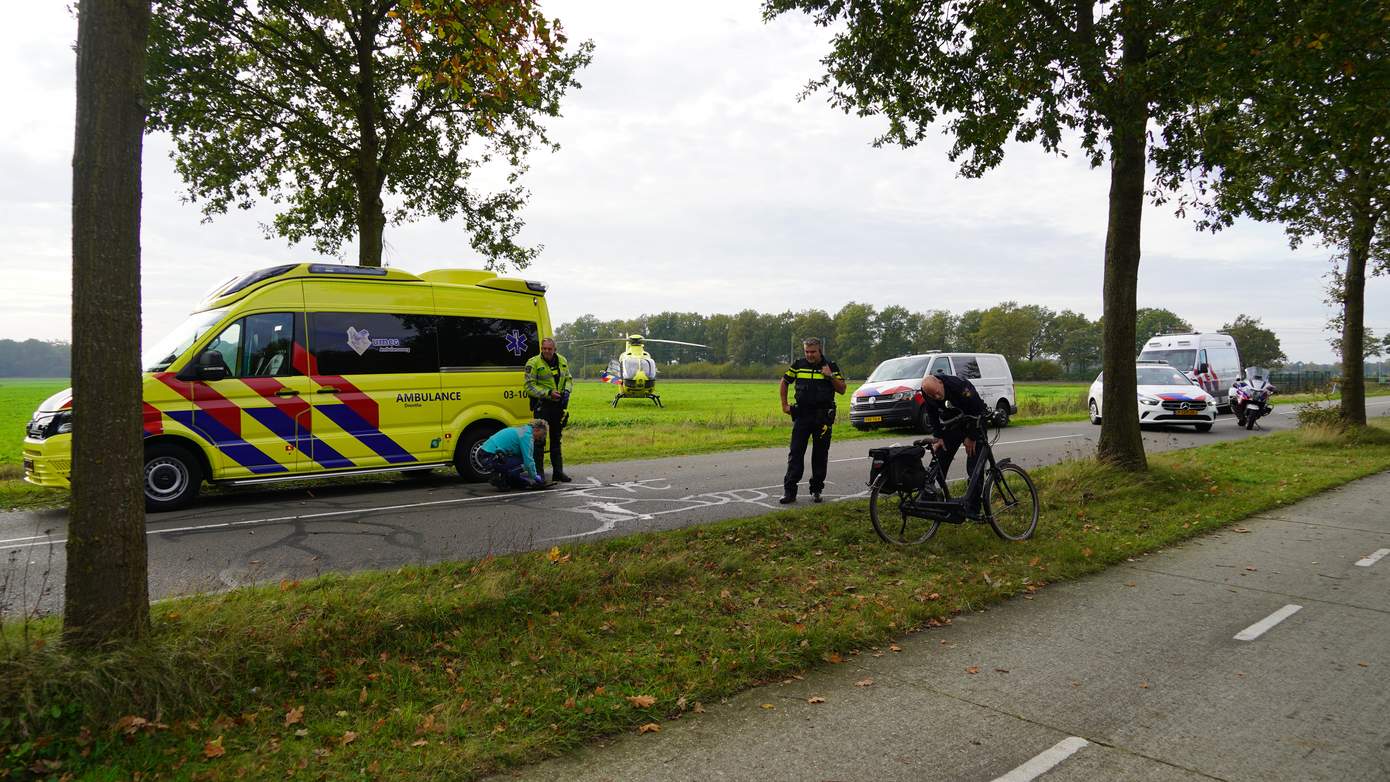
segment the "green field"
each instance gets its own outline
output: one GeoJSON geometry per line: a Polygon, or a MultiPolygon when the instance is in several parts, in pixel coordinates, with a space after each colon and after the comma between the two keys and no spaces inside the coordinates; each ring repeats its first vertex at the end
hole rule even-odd
{"type": "Polygon", "coordinates": [[[18,465],[21,459],[24,428],[41,402],[49,396],[70,386],[69,379],[36,378],[0,378],[0,465],[18,465]]]}

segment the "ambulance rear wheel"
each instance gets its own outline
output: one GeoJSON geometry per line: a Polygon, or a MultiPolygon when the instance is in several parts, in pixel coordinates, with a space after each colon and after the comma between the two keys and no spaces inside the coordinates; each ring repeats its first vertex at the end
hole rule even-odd
{"type": "Polygon", "coordinates": [[[499,425],[478,425],[467,430],[461,438],[457,447],[454,460],[456,469],[463,480],[471,482],[487,481],[492,471],[484,467],[479,460],[479,453],[484,442],[503,427],[499,425]]]}
{"type": "Polygon", "coordinates": [[[147,512],[171,511],[188,505],[197,497],[203,477],[201,466],[196,457],[185,448],[171,443],[156,443],[146,448],[143,481],[147,512]]]}

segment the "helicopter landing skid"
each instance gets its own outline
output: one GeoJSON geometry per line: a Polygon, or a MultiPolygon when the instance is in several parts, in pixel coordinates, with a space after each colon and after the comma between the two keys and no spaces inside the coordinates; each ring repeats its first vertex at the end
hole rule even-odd
{"type": "Polygon", "coordinates": [[[650,394],[645,397],[630,397],[620,393],[615,396],[611,403],[610,407],[617,408],[619,400],[626,398],[647,398],[654,402],[658,408],[665,408],[661,401],[659,395],[655,394],[650,394]]]}

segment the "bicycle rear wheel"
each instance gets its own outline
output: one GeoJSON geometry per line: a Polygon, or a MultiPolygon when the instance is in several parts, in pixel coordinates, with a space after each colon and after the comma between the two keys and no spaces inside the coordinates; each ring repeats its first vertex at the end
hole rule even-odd
{"type": "Polygon", "coordinates": [[[925,543],[935,534],[940,522],[908,515],[905,511],[907,505],[915,499],[919,492],[881,492],[876,483],[870,491],[869,504],[871,522],[878,536],[886,543],[905,546],[925,543]]]}
{"type": "Polygon", "coordinates": [[[1020,466],[1009,464],[989,473],[984,491],[985,515],[991,527],[1000,538],[1017,541],[1031,537],[1035,530],[1039,515],[1039,503],[1036,489],[1029,475],[1020,466]]]}

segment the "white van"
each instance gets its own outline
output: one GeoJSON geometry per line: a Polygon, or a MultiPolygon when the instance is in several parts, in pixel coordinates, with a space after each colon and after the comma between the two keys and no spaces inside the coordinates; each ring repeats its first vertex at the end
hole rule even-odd
{"type": "Polygon", "coordinates": [[[897,426],[912,426],[925,433],[930,430],[922,405],[921,380],[927,373],[958,376],[970,380],[980,394],[982,400],[1000,416],[1003,425],[1018,411],[1013,379],[1006,359],[1001,354],[931,352],[899,357],[882,362],[851,398],[850,424],[860,430],[897,426]]]}
{"type": "Polygon", "coordinates": [[[1229,411],[1229,387],[1241,376],[1242,368],[1235,340],[1225,333],[1197,333],[1157,335],[1147,341],[1138,357],[1138,361],[1163,361],[1179,370],[1216,399],[1219,407],[1229,411]]]}

